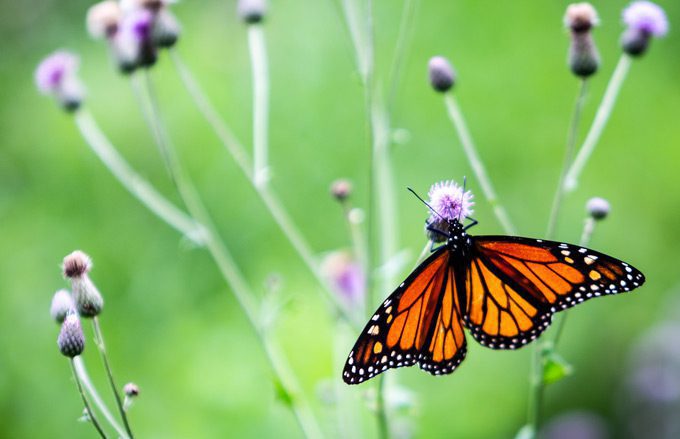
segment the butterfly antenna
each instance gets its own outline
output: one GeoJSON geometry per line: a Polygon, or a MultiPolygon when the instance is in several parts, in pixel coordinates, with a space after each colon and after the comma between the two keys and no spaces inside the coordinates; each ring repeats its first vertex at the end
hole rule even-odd
{"type": "Polygon", "coordinates": [[[429,208],[429,209],[443,220],[446,221],[446,219],[440,214],[429,204],[415,192],[412,188],[408,187],[406,188],[418,199],[429,208]]]}

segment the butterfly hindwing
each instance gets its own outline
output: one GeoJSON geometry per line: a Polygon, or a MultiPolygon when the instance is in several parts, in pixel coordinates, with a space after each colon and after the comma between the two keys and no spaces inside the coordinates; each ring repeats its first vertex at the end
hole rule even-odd
{"type": "Polygon", "coordinates": [[[385,301],[371,318],[351,351],[343,371],[343,380],[349,384],[358,384],[390,368],[410,366],[419,361],[423,368],[433,373],[446,373],[452,371],[464,356],[465,346],[459,319],[456,323],[452,323],[455,313],[452,299],[446,299],[442,296],[452,293],[448,280],[452,272],[449,262],[450,253],[445,248],[440,248],[421,264],[385,301]],[[440,341],[431,342],[434,324],[440,330],[444,330],[444,338],[440,341]],[[455,330],[458,337],[451,344],[451,337],[446,338],[449,332],[453,335],[455,324],[459,325],[455,330]],[[441,311],[442,305],[446,306],[447,316],[443,317],[441,311]]]}
{"type": "Polygon", "coordinates": [[[566,309],[593,297],[622,293],[640,286],[645,281],[642,273],[628,264],[606,255],[583,247],[558,242],[506,236],[482,236],[474,238],[467,285],[469,298],[465,322],[472,334],[481,344],[498,349],[512,349],[523,346],[537,337],[549,325],[553,313],[566,309]]]}

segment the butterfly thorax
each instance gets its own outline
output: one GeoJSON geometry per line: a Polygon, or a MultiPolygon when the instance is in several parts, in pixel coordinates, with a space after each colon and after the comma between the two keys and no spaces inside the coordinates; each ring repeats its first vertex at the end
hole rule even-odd
{"type": "Polygon", "coordinates": [[[447,230],[448,237],[446,243],[447,248],[451,252],[454,259],[460,260],[470,254],[470,250],[472,245],[472,241],[470,237],[466,232],[464,226],[457,220],[451,220],[448,224],[448,232],[447,230]]]}

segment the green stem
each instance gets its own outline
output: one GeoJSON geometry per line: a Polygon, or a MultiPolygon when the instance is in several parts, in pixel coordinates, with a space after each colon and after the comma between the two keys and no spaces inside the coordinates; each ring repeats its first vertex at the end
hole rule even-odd
{"type": "Polygon", "coordinates": [[[214,107],[200,87],[187,67],[181,59],[178,53],[172,50],[171,57],[183,83],[196,105],[213,129],[228,152],[234,159],[239,167],[262,200],[277,224],[310,271],[323,288],[326,297],[338,312],[351,324],[360,329],[360,322],[356,322],[347,308],[332,291],[322,273],[311,247],[297,227],[279,199],[268,184],[256,184],[253,168],[243,146],[220,117],[214,107]]]}
{"type": "Polygon", "coordinates": [[[386,404],[385,399],[385,382],[386,378],[385,375],[380,375],[377,380],[377,402],[378,431],[380,439],[388,439],[390,436],[390,432],[388,420],[386,404]]]}
{"type": "Polygon", "coordinates": [[[268,127],[269,105],[269,80],[267,56],[263,27],[258,24],[252,24],[247,27],[253,79],[253,128],[254,162],[254,177],[256,186],[265,185],[269,178],[268,157],[268,127]]]}
{"type": "Polygon", "coordinates": [[[498,201],[496,193],[488,176],[485,168],[478,154],[460,109],[452,93],[445,93],[445,102],[448,114],[457,132],[465,153],[487,201],[492,207],[495,214],[504,231],[509,235],[516,235],[516,230],[511,221],[505,209],[498,201]]]}
{"type": "Polygon", "coordinates": [[[124,439],[128,437],[122,426],[120,426],[100,396],[97,391],[88,375],[83,359],[79,356],[73,358],[73,366],[76,374],[85,390],[90,396],[94,403],[109,423],[116,431],[119,436],[124,439]]]}
{"type": "Polygon", "coordinates": [[[560,209],[564,193],[564,181],[572,160],[580,122],[583,105],[585,101],[585,97],[587,93],[587,79],[581,79],[578,95],[576,100],[568,134],[563,165],[553,200],[546,233],[546,239],[552,239],[555,232],[560,209]]]}
{"type": "Polygon", "coordinates": [[[202,228],[192,219],[170,202],[157,191],[142,177],[131,168],[101,131],[89,112],[85,109],[80,109],[75,114],[75,122],[87,144],[109,170],[124,187],[155,215],[198,245],[202,245],[202,228]]]}
{"type": "Polygon", "coordinates": [[[606,89],[603,99],[596,113],[595,118],[583,143],[571,167],[567,173],[564,183],[564,189],[569,192],[574,190],[578,184],[578,179],[599,140],[604,129],[610,117],[623,83],[630,69],[632,62],[632,58],[628,55],[623,53],[615,69],[606,89]]]}
{"type": "Polygon", "coordinates": [[[106,439],[107,437],[99,423],[96,418],[92,410],[84,392],[77,372],[72,358],[70,362],[75,381],[77,385],[78,390],[80,394],[86,411],[92,423],[101,437],[106,439]]]}
{"type": "Polygon", "coordinates": [[[297,421],[306,437],[311,438],[321,437],[321,431],[305,398],[294,375],[285,362],[277,347],[267,336],[259,324],[253,295],[230,253],[219,237],[213,222],[189,178],[185,173],[171,146],[169,137],[164,128],[150,77],[147,76],[148,95],[151,102],[153,129],[159,133],[158,137],[166,143],[167,150],[171,152],[171,168],[180,195],[192,217],[205,226],[207,231],[206,246],[209,252],[219,269],[225,280],[232,288],[234,295],[259,339],[263,347],[272,368],[282,386],[291,397],[290,405],[297,421]]]}
{"type": "Polygon", "coordinates": [[[388,110],[393,108],[400,79],[404,61],[406,57],[408,43],[413,27],[413,22],[415,18],[415,14],[417,7],[417,0],[404,0],[402,10],[397,40],[393,59],[388,78],[389,90],[388,95],[387,106],[388,110]]]}
{"type": "Polygon", "coordinates": [[[111,390],[114,395],[119,411],[122,420],[128,437],[132,439],[134,438],[127,416],[126,412],[123,406],[122,400],[119,394],[108,359],[104,340],[97,316],[94,316],[92,320],[95,337],[95,343],[97,346],[101,356],[107,375],[111,390]]]}

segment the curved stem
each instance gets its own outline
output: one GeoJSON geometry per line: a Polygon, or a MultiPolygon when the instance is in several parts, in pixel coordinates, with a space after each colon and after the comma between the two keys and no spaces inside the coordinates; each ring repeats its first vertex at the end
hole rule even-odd
{"type": "Polygon", "coordinates": [[[496,193],[488,176],[485,168],[478,154],[460,109],[452,93],[446,93],[444,98],[448,114],[457,131],[461,143],[485,197],[492,208],[500,224],[508,235],[516,235],[516,230],[511,221],[504,207],[498,201],[496,193]]]}
{"type": "Polygon", "coordinates": [[[84,362],[80,356],[78,356],[73,358],[72,364],[79,379],[86,392],[88,393],[103,416],[116,431],[119,436],[124,439],[128,437],[122,426],[120,426],[100,396],[92,383],[86,370],[84,362]]]}
{"type": "Polygon", "coordinates": [[[408,42],[412,32],[417,6],[417,0],[404,0],[402,10],[397,40],[393,59],[388,78],[389,89],[388,91],[387,108],[391,110],[393,106],[402,71],[404,60],[406,58],[408,42]]]}
{"type": "Polygon", "coordinates": [[[193,220],[169,201],[157,191],[143,178],[131,168],[101,131],[89,112],[85,109],[80,109],[75,114],[75,122],[87,144],[109,170],[124,187],[154,214],[162,220],[198,245],[202,245],[202,228],[193,220]]]}
{"type": "Polygon", "coordinates": [[[268,127],[269,105],[269,80],[266,47],[263,28],[260,24],[250,24],[248,28],[248,37],[253,79],[253,127],[254,171],[255,185],[259,186],[266,183],[269,177],[268,160],[268,127]]]}
{"type": "Polygon", "coordinates": [[[95,343],[97,346],[101,356],[107,375],[111,390],[114,395],[119,411],[120,416],[123,421],[127,435],[130,439],[134,438],[127,416],[126,412],[123,406],[122,400],[119,394],[118,389],[115,383],[112,371],[109,363],[104,340],[99,323],[98,317],[94,316],[92,320],[95,337],[95,343]]]}
{"type": "Polygon", "coordinates": [[[80,382],[79,377],[74,364],[74,360],[70,359],[71,368],[73,373],[74,378],[77,385],[78,390],[81,396],[86,412],[87,412],[91,422],[101,437],[106,439],[107,437],[94,414],[87,399],[80,382]]]}
{"type": "Polygon", "coordinates": [[[552,239],[554,234],[564,193],[564,181],[568,170],[572,160],[580,122],[583,105],[585,101],[585,97],[587,93],[587,79],[581,79],[578,95],[575,104],[568,134],[563,165],[553,200],[546,233],[546,239],[552,239]]]}
{"type": "Polygon", "coordinates": [[[578,183],[578,179],[602,134],[611,114],[622,85],[629,71],[632,62],[632,58],[624,53],[621,57],[615,69],[606,89],[603,99],[596,113],[596,115],[582,146],[579,151],[571,167],[567,173],[564,183],[564,189],[569,192],[574,190],[578,183]]]}

